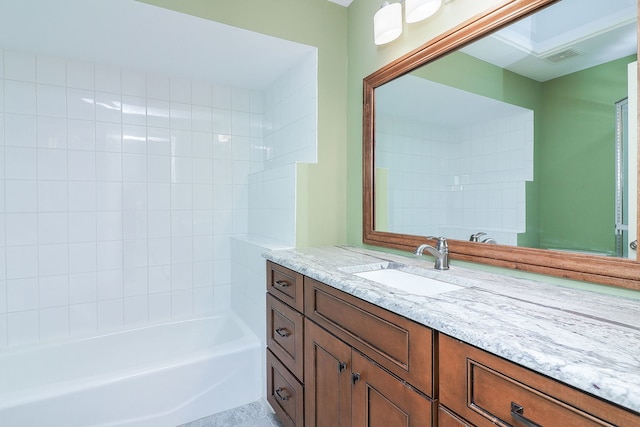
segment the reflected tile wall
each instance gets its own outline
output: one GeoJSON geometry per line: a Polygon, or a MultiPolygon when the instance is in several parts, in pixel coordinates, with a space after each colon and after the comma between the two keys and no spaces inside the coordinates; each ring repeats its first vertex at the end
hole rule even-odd
{"type": "Polygon", "coordinates": [[[253,147],[262,147],[263,93],[99,64],[0,50],[0,187],[0,346],[15,345],[75,335],[90,335],[104,331],[205,314],[230,309],[230,237],[248,232],[248,174],[262,168],[262,158],[253,147]]]}
{"type": "Polygon", "coordinates": [[[465,240],[473,233],[483,231],[502,244],[517,244],[517,234],[526,231],[526,203],[525,182],[533,180],[533,111],[526,111],[492,121],[455,128],[392,117],[384,117],[378,120],[377,137],[379,147],[376,153],[376,167],[388,168],[389,231],[421,235],[439,235],[465,240]]]}

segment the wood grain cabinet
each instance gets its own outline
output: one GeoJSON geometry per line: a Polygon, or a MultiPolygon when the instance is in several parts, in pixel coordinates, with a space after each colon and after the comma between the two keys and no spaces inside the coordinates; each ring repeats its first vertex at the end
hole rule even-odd
{"type": "Polygon", "coordinates": [[[267,353],[266,357],[267,375],[267,399],[281,422],[286,427],[299,427],[304,425],[304,321],[302,312],[303,306],[303,276],[291,270],[271,262],[267,260],[267,294],[266,298],[267,318],[267,353]]]}
{"type": "Polygon", "coordinates": [[[306,369],[305,412],[305,426],[332,427],[356,426],[361,427],[390,427],[394,426],[423,427],[433,426],[433,402],[403,381],[382,368],[376,363],[309,320],[305,324],[306,341],[305,362],[306,369]]]}
{"type": "Polygon", "coordinates": [[[433,400],[433,331],[423,326],[312,279],[305,277],[271,262],[267,262],[267,364],[268,400],[284,426],[331,427],[391,427],[395,426],[418,427],[434,426],[436,404],[433,400]]]}
{"type": "Polygon", "coordinates": [[[445,335],[327,285],[268,261],[267,266],[267,399],[285,427],[427,427],[435,425],[442,427],[614,427],[640,426],[639,415],[445,335]]]}
{"type": "Polygon", "coordinates": [[[623,426],[640,426],[640,417],[624,409],[609,403],[457,340],[441,334],[439,338],[439,401],[445,408],[439,422],[440,427],[474,425],[478,427],[510,426],[523,427],[555,427],[578,426],[582,427],[623,426]],[[469,421],[471,424],[456,418],[448,410],[469,421]]]}

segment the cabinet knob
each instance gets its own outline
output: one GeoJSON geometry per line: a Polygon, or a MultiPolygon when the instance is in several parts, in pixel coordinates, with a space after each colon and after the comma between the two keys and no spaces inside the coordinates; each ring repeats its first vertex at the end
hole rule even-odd
{"type": "Polygon", "coordinates": [[[285,288],[290,286],[290,283],[286,281],[282,280],[279,280],[275,282],[275,285],[281,288],[285,288]]]}
{"type": "Polygon", "coordinates": [[[343,362],[339,362],[338,367],[338,371],[341,372],[345,370],[347,366],[347,364],[343,362]]]}
{"type": "Polygon", "coordinates": [[[282,388],[279,388],[275,390],[275,393],[277,396],[281,401],[288,401],[290,396],[288,394],[284,394],[282,393],[286,390],[282,388]]]}
{"type": "Polygon", "coordinates": [[[352,373],[351,377],[352,383],[353,384],[354,384],[360,380],[361,376],[359,373],[352,373]]]}
{"type": "Polygon", "coordinates": [[[285,328],[279,328],[275,329],[276,334],[283,338],[290,336],[290,335],[289,331],[285,328]]]}

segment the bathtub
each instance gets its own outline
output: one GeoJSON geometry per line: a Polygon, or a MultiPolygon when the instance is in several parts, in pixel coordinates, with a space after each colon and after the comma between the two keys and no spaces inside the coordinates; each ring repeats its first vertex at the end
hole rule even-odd
{"type": "Polygon", "coordinates": [[[51,426],[56,427],[93,426],[171,427],[260,399],[262,395],[261,346],[256,336],[232,313],[219,316],[169,323],[87,338],[0,352],[0,426],[9,427],[51,426]]]}

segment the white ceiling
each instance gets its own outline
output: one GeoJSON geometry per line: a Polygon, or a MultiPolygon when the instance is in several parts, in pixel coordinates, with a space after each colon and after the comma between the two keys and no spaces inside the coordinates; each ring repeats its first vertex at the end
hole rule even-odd
{"type": "Polygon", "coordinates": [[[444,127],[461,127],[489,121],[527,111],[526,109],[468,92],[411,75],[406,75],[381,86],[375,90],[376,102],[376,114],[402,118],[412,121],[438,124],[444,127]]]}
{"type": "Polygon", "coordinates": [[[338,4],[342,6],[347,7],[351,4],[353,0],[327,0],[329,1],[338,4]]]}
{"type": "Polygon", "coordinates": [[[315,48],[218,23],[131,0],[0,0],[0,48],[18,50],[110,64],[147,71],[159,72],[182,77],[255,89],[263,89],[315,48]]]}
{"type": "MultiPolygon", "coordinates": [[[[543,81],[636,53],[636,0],[563,0],[532,17],[523,20],[480,41],[465,47],[464,51],[481,59],[539,81],[543,81]],[[548,55],[563,51],[569,48],[577,49],[581,55],[555,63],[545,60],[548,55]]],[[[376,89],[376,113],[386,114],[421,122],[437,123],[442,125],[455,127],[482,122],[501,116],[506,116],[526,110],[515,106],[440,84],[408,74],[376,89]]]]}
{"type": "Polygon", "coordinates": [[[544,81],[636,53],[637,46],[636,7],[636,0],[563,0],[535,14],[466,47],[461,50],[480,59],[538,81],[544,81]],[[579,55],[556,62],[545,59],[552,55],[564,52],[568,49],[575,51],[579,55]]]}

